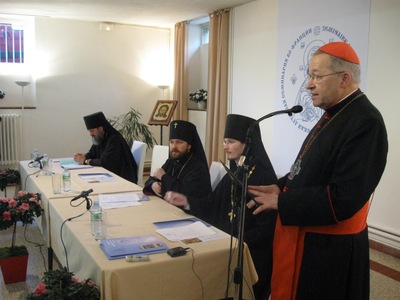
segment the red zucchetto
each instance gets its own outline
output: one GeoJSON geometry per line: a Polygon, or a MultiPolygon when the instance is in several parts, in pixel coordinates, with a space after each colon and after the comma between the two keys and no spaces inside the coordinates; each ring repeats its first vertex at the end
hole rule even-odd
{"type": "Polygon", "coordinates": [[[360,62],[359,58],[353,48],[348,44],[344,42],[332,42],[320,47],[319,50],[326,53],[331,55],[342,59],[355,64],[360,64],[360,62]]]}

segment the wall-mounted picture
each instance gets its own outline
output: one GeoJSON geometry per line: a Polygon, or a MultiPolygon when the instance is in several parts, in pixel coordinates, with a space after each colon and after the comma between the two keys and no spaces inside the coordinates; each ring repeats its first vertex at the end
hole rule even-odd
{"type": "Polygon", "coordinates": [[[163,125],[168,126],[172,117],[173,114],[178,101],[176,100],[158,100],[154,108],[149,121],[148,124],[151,125],[163,125]]]}

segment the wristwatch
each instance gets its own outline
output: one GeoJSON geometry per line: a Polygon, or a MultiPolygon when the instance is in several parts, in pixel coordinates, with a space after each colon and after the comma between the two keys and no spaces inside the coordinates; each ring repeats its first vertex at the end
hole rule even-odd
{"type": "Polygon", "coordinates": [[[87,157],[84,161],[84,165],[87,165],[88,164],[88,160],[87,157]]]}

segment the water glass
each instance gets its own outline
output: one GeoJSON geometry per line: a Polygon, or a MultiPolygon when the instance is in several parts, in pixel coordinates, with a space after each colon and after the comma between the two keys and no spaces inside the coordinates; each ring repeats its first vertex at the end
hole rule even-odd
{"type": "Polygon", "coordinates": [[[61,193],[62,179],[62,175],[58,173],[54,173],[53,175],[52,173],[52,183],[53,193],[55,194],[59,194],[61,193]]]}

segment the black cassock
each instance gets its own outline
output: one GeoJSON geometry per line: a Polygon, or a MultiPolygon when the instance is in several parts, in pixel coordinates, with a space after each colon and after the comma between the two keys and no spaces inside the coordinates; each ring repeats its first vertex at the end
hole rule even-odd
{"type": "MultiPolygon", "coordinates": [[[[166,173],[162,178],[161,182],[162,190],[162,198],[167,191],[171,191],[178,192],[185,195],[189,198],[194,198],[205,197],[211,193],[211,186],[210,175],[208,167],[203,161],[197,158],[197,156],[191,153],[187,153],[181,159],[168,159],[162,167],[166,173]]],[[[154,193],[151,188],[153,182],[160,181],[153,177],[151,175],[146,182],[144,188],[144,192],[149,193],[154,193]]]]}
{"type": "MultiPolygon", "coordinates": [[[[353,233],[342,231],[338,234],[329,233],[357,214],[367,204],[381,177],[385,167],[388,148],[387,134],[381,114],[359,90],[325,112],[327,113],[305,140],[297,158],[297,168],[292,167],[292,174],[281,178],[278,183],[281,189],[286,190],[278,197],[279,219],[277,224],[274,251],[274,274],[272,284],[272,297],[282,298],[275,293],[287,292],[288,288],[282,279],[294,277],[292,269],[299,268],[298,283],[291,296],[297,299],[369,299],[369,251],[367,227],[359,232],[353,233]],[[300,238],[293,233],[295,229],[304,232],[304,251],[299,250],[300,238]],[[291,241],[289,246],[281,244],[284,241],[291,241]],[[278,273],[275,269],[279,265],[283,265],[278,273]],[[290,263],[289,257],[293,257],[296,262],[290,263]]],[[[366,215],[362,221],[366,222],[366,215]]]]}
{"type": "MultiPolygon", "coordinates": [[[[270,292],[270,281],[272,270],[272,248],[275,224],[277,215],[276,211],[266,211],[257,215],[253,215],[251,210],[246,208],[245,215],[244,240],[248,246],[260,280],[253,286],[256,299],[266,299],[270,292]]],[[[236,205],[235,205],[233,222],[231,222],[232,201],[231,200],[232,180],[227,173],[222,179],[212,194],[208,198],[197,200],[189,199],[190,205],[190,212],[229,234],[237,236],[238,232],[238,223],[241,194],[241,190],[239,187],[236,193],[236,205]]],[[[269,160],[261,164],[256,158],[249,163],[248,180],[248,185],[268,185],[276,182],[277,178],[269,160]]],[[[243,170],[237,174],[237,178],[242,181],[243,174],[243,170]]],[[[231,162],[231,170],[235,172],[235,166],[231,162]]]]}
{"type": "Polygon", "coordinates": [[[107,131],[103,142],[99,145],[92,145],[88,153],[85,154],[86,158],[90,158],[90,165],[97,166],[101,166],[123,178],[134,183],[137,183],[137,166],[132,154],[126,141],[119,133],[109,132],[107,131]]]}

